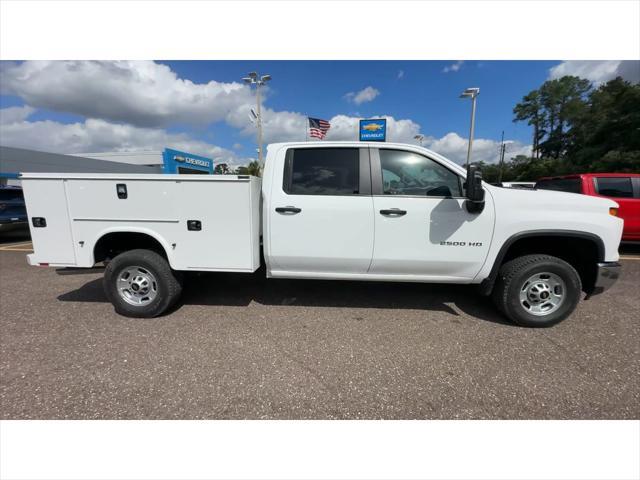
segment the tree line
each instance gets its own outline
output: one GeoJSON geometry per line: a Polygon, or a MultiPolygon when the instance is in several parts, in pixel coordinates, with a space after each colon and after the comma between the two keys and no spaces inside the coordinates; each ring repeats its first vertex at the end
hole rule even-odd
{"type": "Polygon", "coordinates": [[[574,76],[567,76],[547,81],[539,88],[528,93],[514,108],[514,122],[525,122],[532,127],[532,156],[519,155],[501,165],[490,165],[479,162],[483,170],[483,176],[488,182],[505,181],[534,181],[538,178],[544,176],[591,172],[640,172],[640,84],[632,84],[619,77],[596,88],[587,80],[574,76]]]}
{"type": "Polygon", "coordinates": [[[259,162],[255,160],[249,163],[248,165],[238,166],[234,168],[225,163],[221,163],[216,165],[214,169],[214,174],[223,174],[246,175],[261,176],[261,170],[259,162]]]}

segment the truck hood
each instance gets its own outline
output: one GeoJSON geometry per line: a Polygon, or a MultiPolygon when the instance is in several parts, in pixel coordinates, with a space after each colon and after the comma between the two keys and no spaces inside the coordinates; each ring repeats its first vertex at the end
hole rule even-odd
{"type": "Polygon", "coordinates": [[[553,210],[564,210],[569,211],[573,209],[582,211],[591,210],[600,212],[605,211],[608,213],[608,208],[617,208],[618,204],[612,200],[605,198],[573,193],[546,190],[505,188],[489,186],[492,195],[496,200],[511,203],[527,210],[531,209],[550,208],[553,210]]]}
{"type": "Polygon", "coordinates": [[[560,232],[564,231],[588,233],[599,238],[604,246],[606,261],[616,261],[618,257],[617,249],[622,235],[623,220],[610,214],[609,209],[618,207],[617,203],[609,199],[579,194],[544,190],[535,190],[515,189],[486,186],[486,190],[492,197],[496,214],[496,223],[494,240],[499,244],[514,235],[524,232],[560,232]]]}

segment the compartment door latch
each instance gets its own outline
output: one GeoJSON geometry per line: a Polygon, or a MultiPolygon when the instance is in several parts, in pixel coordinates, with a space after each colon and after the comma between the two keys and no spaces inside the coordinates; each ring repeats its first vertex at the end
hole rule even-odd
{"type": "Polygon", "coordinates": [[[201,231],[202,229],[202,225],[201,221],[197,220],[187,220],[187,229],[190,231],[201,231]]]}

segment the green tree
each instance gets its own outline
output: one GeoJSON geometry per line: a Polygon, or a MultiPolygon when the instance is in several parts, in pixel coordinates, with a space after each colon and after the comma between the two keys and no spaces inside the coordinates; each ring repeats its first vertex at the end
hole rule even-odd
{"type": "MultiPolygon", "coordinates": [[[[514,122],[525,121],[534,127],[533,158],[520,156],[505,163],[502,177],[503,181],[533,180],[545,176],[584,172],[640,172],[640,83],[632,84],[618,77],[594,89],[587,80],[576,77],[563,77],[559,79],[545,82],[539,89],[528,93],[514,108],[514,122]]],[[[491,166],[485,166],[490,177],[495,173],[491,166]]]]}
{"type": "Polygon", "coordinates": [[[513,112],[515,116],[513,122],[525,121],[533,127],[532,153],[535,158],[539,158],[539,141],[544,137],[543,120],[544,120],[539,90],[533,90],[523,97],[523,101],[515,106],[513,112]]]}
{"type": "Polygon", "coordinates": [[[220,163],[215,166],[214,170],[214,174],[228,174],[230,173],[230,169],[226,163],[220,163]]]}
{"type": "Polygon", "coordinates": [[[611,171],[634,172],[640,171],[640,163],[637,159],[640,155],[640,84],[632,84],[618,77],[601,86],[590,95],[588,105],[570,132],[572,143],[568,153],[568,160],[585,171],[611,171]]]}
{"type": "Polygon", "coordinates": [[[569,138],[568,131],[575,121],[583,114],[586,107],[586,95],[592,87],[590,81],[573,76],[565,76],[559,79],[551,80],[544,83],[539,90],[541,103],[544,110],[545,118],[546,139],[539,145],[543,156],[548,156],[556,159],[561,157],[569,147],[569,138]]]}
{"type": "Polygon", "coordinates": [[[249,163],[249,164],[245,166],[241,166],[237,167],[235,173],[239,175],[250,175],[260,177],[262,172],[261,173],[261,168],[259,162],[255,160],[249,163]]]}

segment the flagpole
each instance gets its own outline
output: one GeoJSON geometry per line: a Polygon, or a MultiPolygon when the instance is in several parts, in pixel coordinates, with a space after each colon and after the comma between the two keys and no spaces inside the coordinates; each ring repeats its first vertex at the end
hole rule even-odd
{"type": "Polygon", "coordinates": [[[305,128],[305,142],[308,142],[308,138],[309,124],[309,117],[306,117],[307,119],[305,123],[306,123],[305,128]]]}

